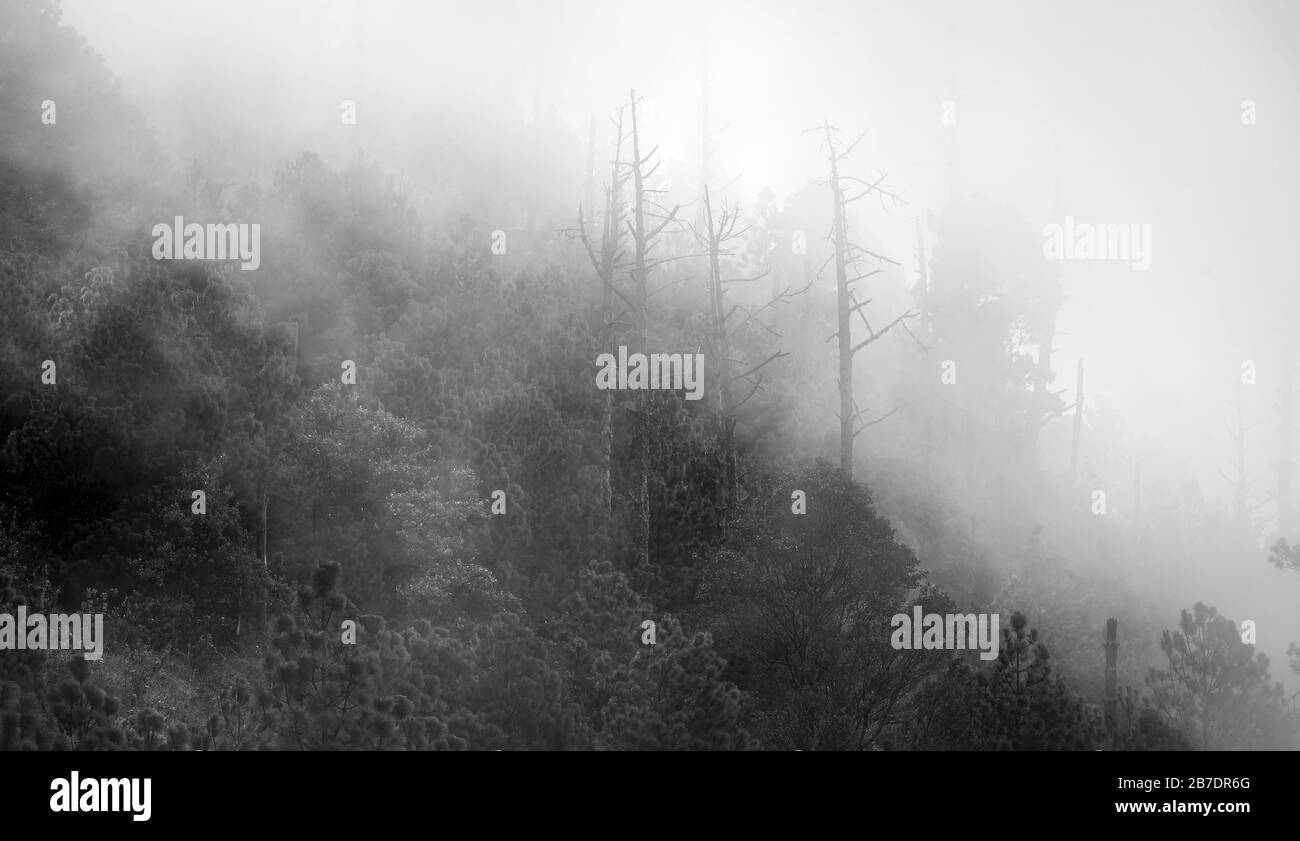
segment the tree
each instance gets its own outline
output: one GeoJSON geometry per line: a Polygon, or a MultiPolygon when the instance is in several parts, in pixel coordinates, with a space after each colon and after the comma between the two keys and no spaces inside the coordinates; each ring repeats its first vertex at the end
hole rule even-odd
{"type": "Polygon", "coordinates": [[[1112,736],[1114,747],[1123,750],[1190,750],[1193,746],[1186,735],[1164,717],[1154,706],[1150,696],[1144,695],[1139,701],[1132,687],[1124,687],[1119,693],[1117,717],[1112,736]]]}
{"type": "MultiPolygon", "coordinates": [[[[1276,524],[1279,535],[1288,536],[1296,526],[1296,502],[1294,495],[1295,448],[1294,444],[1296,423],[1295,409],[1296,370],[1300,353],[1300,344],[1289,322],[1284,321],[1281,354],[1281,378],[1278,403],[1279,421],[1278,475],[1276,490],[1276,524]]],[[[1283,281],[1280,285],[1279,311],[1286,320],[1295,309],[1294,301],[1295,296],[1290,283],[1283,281]]]]}
{"type": "Polygon", "coordinates": [[[925,575],[910,550],[898,543],[888,522],[874,511],[869,491],[823,461],[799,475],[770,480],[739,525],[731,544],[713,555],[702,588],[702,609],[708,609],[714,637],[730,662],[728,676],[757,697],[764,724],[757,734],[765,744],[804,749],[863,749],[875,746],[912,714],[910,699],[924,677],[942,665],[926,651],[895,650],[889,642],[889,619],[915,603],[934,611],[951,605],[944,595],[924,586],[925,575]],[[807,514],[791,513],[790,489],[806,493],[807,514]]]}
{"type": "Polygon", "coordinates": [[[810,130],[824,132],[829,172],[828,184],[832,194],[834,218],[830,239],[833,245],[832,258],[835,264],[837,297],[837,329],[833,336],[838,339],[839,378],[840,468],[846,479],[853,479],[854,440],[865,428],[885,418],[881,418],[858,425],[858,421],[868,410],[859,410],[854,398],[853,378],[853,360],[856,354],[882,337],[895,327],[919,314],[909,309],[878,330],[873,329],[863,310],[872,300],[859,301],[851,285],[883,272],[882,268],[863,271],[863,260],[899,266],[897,262],[858,245],[849,239],[847,214],[849,205],[873,194],[900,204],[902,198],[884,186],[885,174],[873,182],[842,174],[839,166],[849,158],[866,133],[841,149],[837,140],[837,131],[826,121],[820,129],[810,130]],[[866,339],[854,344],[851,318],[856,312],[869,333],[866,339]],[[848,194],[861,187],[860,193],[848,194]],[[857,273],[849,278],[849,270],[857,273]]]}
{"type": "Polygon", "coordinates": [[[705,250],[708,260],[707,288],[710,310],[708,316],[708,343],[712,357],[718,360],[717,388],[719,435],[723,461],[723,479],[719,486],[717,505],[723,526],[722,535],[725,540],[732,501],[736,493],[735,412],[761,390],[763,378],[762,369],[775,360],[788,355],[781,351],[774,352],[762,362],[752,366],[742,360],[735,360],[744,371],[732,376],[733,331],[743,328],[764,310],[786,302],[794,293],[788,287],[780,291],[766,304],[754,312],[741,305],[727,306],[725,284],[758,281],[768,272],[749,278],[724,278],[721,267],[723,258],[735,255],[732,243],[743,238],[748,229],[735,230],[741,215],[738,206],[729,208],[725,200],[716,219],[708,184],[703,187],[703,230],[690,226],[693,233],[705,250]],[[736,400],[733,395],[733,382],[751,380],[752,386],[743,398],[736,400]],[[736,324],[728,323],[738,310],[747,316],[736,324]]]}
{"type": "Polygon", "coordinates": [[[609,697],[605,682],[596,665],[605,661],[624,664],[632,657],[640,643],[643,622],[651,619],[655,611],[633,589],[624,574],[616,570],[610,562],[593,561],[579,571],[575,588],[561,603],[559,613],[549,624],[549,630],[564,653],[565,673],[573,694],[592,715],[604,707],[609,697]]]}
{"type": "Polygon", "coordinates": [[[1164,631],[1160,647],[1168,659],[1168,669],[1152,669],[1147,677],[1155,708],[1173,720],[1193,739],[1197,749],[1268,749],[1288,745],[1297,725],[1294,715],[1285,708],[1282,684],[1270,682],[1268,656],[1254,651],[1254,645],[1243,643],[1235,623],[1199,601],[1191,611],[1182,610],[1179,631],[1164,631]]]}
{"type": "Polygon", "coordinates": [[[439,582],[426,581],[421,591],[430,604],[482,606],[483,622],[455,623],[459,630],[450,632],[422,618],[401,629],[393,627],[381,616],[359,613],[340,589],[341,566],[327,563],[314,571],[311,586],[300,590],[298,615],[282,614],[277,623],[278,634],[266,659],[266,689],[243,693],[243,701],[230,706],[233,714],[245,710],[255,729],[285,748],[450,749],[536,748],[555,749],[576,745],[576,710],[565,697],[559,673],[551,666],[548,647],[527,628],[489,577],[470,584],[480,595],[464,601],[465,591],[438,593],[439,582]],[[348,640],[340,633],[344,621],[354,622],[355,640],[348,640]]]}
{"type": "MultiPolygon", "coordinates": [[[[602,301],[600,313],[599,345],[607,352],[611,349],[616,317],[613,308],[613,295],[623,296],[616,285],[615,272],[621,267],[624,252],[623,205],[622,195],[628,175],[624,171],[621,156],[624,139],[623,111],[620,107],[617,115],[614,154],[611,166],[610,182],[606,185],[603,218],[599,253],[595,250],[588,235],[588,226],[583,207],[579,207],[578,230],[587,253],[601,283],[602,301]]],[[[600,428],[603,463],[602,485],[603,507],[607,516],[613,517],[612,476],[614,421],[613,414],[614,396],[612,391],[607,390],[604,395],[600,428]]],[[[590,185],[594,177],[590,171],[594,165],[589,165],[589,196],[592,191],[590,185]]],[[[592,118],[593,149],[595,122],[592,118]]],[[[587,207],[591,207],[590,197],[587,207]]]]}
{"type": "Polygon", "coordinates": [[[917,705],[926,710],[911,733],[910,747],[922,749],[1005,750],[1090,750],[1106,742],[1101,715],[1070,690],[1060,676],[1053,673],[1049,651],[1021,613],[1013,613],[1008,627],[1002,627],[998,659],[992,668],[972,666],[969,662],[954,661],[946,673],[923,689],[917,705]]]}
{"type": "Polygon", "coordinates": [[[275,517],[280,526],[271,545],[279,576],[299,580],[321,562],[337,561],[347,569],[350,585],[348,596],[373,612],[390,612],[397,604],[396,590],[433,566],[457,559],[471,559],[476,530],[483,524],[484,502],[477,497],[474,474],[465,467],[436,458],[427,434],[411,422],[378,408],[369,408],[337,381],[321,385],[300,409],[291,426],[294,433],[279,464],[275,480],[283,489],[275,517]]]}
{"type": "MultiPolygon", "coordinates": [[[[78,653],[65,662],[66,668],[52,669],[54,661],[44,650],[6,650],[0,658],[0,751],[33,750],[187,750],[190,742],[189,731],[182,723],[166,728],[163,716],[153,709],[141,709],[128,717],[118,697],[92,676],[92,665],[78,653]]],[[[26,605],[31,612],[45,611],[50,605],[31,602],[21,588],[22,582],[6,570],[0,570],[0,612],[12,613],[18,605],[26,605]]]]}
{"type": "MultiPolygon", "coordinates": [[[[649,164],[654,160],[658,147],[653,148],[643,156],[641,152],[641,139],[637,113],[638,98],[632,90],[629,95],[629,110],[632,124],[631,131],[632,159],[625,163],[632,182],[632,219],[628,223],[634,254],[630,269],[632,285],[630,299],[624,299],[631,306],[633,321],[633,353],[648,353],[649,277],[652,270],[671,258],[654,258],[650,256],[663,232],[675,220],[679,207],[668,209],[661,206],[653,196],[657,193],[646,184],[659,167],[659,163],[649,164]]],[[[637,545],[635,555],[640,566],[648,566],[650,562],[651,514],[649,480],[650,440],[647,432],[651,403],[649,391],[641,390],[636,393],[634,414],[637,420],[637,436],[640,443],[639,453],[637,503],[637,545]]]]}
{"type": "Polygon", "coordinates": [[[609,700],[600,713],[608,746],[617,749],[742,749],[755,746],[741,724],[745,706],[742,691],[733,683],[723,678],[727,661],[714,650],[712,637],[704,631],[688,635],[675,618],[665,617],[658,623],[656,644],[640,646],[629,662],[617,665],[610,657],[599,662],[609,700]]]}
{"type": "Polygon", "coordinates": [[[1011,466],[1023,472],[1033,469],[1037,438],[1044,426],[1074,406],[1081,421],[1080,394],[1070,406],[1061,401],[1061,389],[1052,389],[1051,353],[1060,298],[1059,278],[1045,267],[1035,232],[1016,211],[980,199],[953,204],[939,219],[933,259],[924,290],[917,288],[917,306],[924,314],[923,343],[933,350],[920,362],[927,367],[912,378],[922,387],[931,416],[925,420],[943,434],[931,438],[931,449],[950,454],[944,461],[963,465],[968,493],[978,493],[989,470],[1001,470],[1011,466]],[[933,374],[935,358],[955,363],[955,380],[943,383],[933,374]],[[1032,343],[1038,346],[1037,356],[1023,349],[1032,343]]]}

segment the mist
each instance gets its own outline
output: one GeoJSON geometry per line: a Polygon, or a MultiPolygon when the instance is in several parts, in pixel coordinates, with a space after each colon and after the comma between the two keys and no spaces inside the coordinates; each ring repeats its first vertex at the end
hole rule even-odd
{"type": "Polygon", "coordinates": [[[169,668],[188,686],[167,708],[201,717],[221,695],[206,663],[251,675],[295,609],[371,632],[363,617],[471,649],[474,625],[504,621],[554,674],[554,721],[520,725],[506,702],[467,687],[448,704],[497,728],[407,736],[410,746],[647,748],[657,725],[617,733],[602,722],[651,718],[593,665],[602,651],[636,679],[638,658],[707,632],[718,679],[749,697],[711,730],[732,736],[656,746],[830,749],[995,749],[930,730],[910,714],[863,711],[840,743],[802,730],[800,682],[772,666],[794,645],[773,629],[776,595],[814,586],[793,572],[799,551],[847,568],[834,646],[871,652],[869,680],[835,657],[808,672],[872,687],[914,657],[924,677],[889,685],[901,711],[955,691],[933,664],[952,656],[973,676],[1039,641],[1096,730],[1017,750],[1100,744],[1116,749],[1295,749],[1300,665],[1300,492],[1296,488],[1297,289],[1284,245],[1299,223],[1300,8],[1285,2],[908,2],[520,3],[66,0],[39,4],[62,30],[11,4],[3,99],[9,315],[4,353],[16,395],[3,417],[7,581],[61,609],[116,614],[130,632],[108,635],[101,681],[129,706],[162,703],[132,691],[126,656],[186,629],[169,668]],[[1175,661],[1193,639],[1221,642],[1261,737],[1216,722],[1179,686],[1175,661]],[[161,260],[151,230],[177,220],[257,226],[258,259],[221,263],[178,246],[161,260]],[[992,656],[922,641],[923,614],[992,617],[992,656]],[[1118,712],[1115,684],[1147,703],[1164,743],[1118,712]],[[887,624],[915,611],[917,629],[891,648],[887,624]],[[1118,619],[1118,665],[1106,666],[1106,620],[1118,619]],[[58,361],[58,396],[40,388],[44,360],[58,361]],[[184,519],[204,488],[204,526],[184,519]],[[40,122],[44,100],[58,103],[57,123],[40,122]],[[719,220],[735,236],[708,245],[719,220]]]}

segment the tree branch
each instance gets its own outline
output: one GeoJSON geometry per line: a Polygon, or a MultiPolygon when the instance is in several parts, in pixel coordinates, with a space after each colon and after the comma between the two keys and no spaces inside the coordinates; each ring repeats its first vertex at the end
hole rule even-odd
{"type": "Polygon", "coordinates": [[[912,311],[908,311],[901,315],[878,332],[873,334],[852,348],[851,352],[855,353],[875,341],[882,337],[891,329],[906,319],[916,317],[920,314],[912,311]]]}

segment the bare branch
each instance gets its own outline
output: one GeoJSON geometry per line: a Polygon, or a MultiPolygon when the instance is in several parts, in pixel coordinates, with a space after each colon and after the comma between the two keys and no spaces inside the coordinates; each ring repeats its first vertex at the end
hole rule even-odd
{"type": "Polygon", "coordinates": [[[761,373],[755,382],[753,387],[749,393],[741,400],[734,405],[733,412],[739,409],[753,397],[761,388],[763,380],[763,376],[761,373]]]}
{"type": "Polygon", "coordinates": [[[765,361],[743,373],[738,375],[732,376],[729,381],[734,381],[748,376],[756,372],[774,360],[783,357],[790,355],[785,352],[780,351],[770,356],[765,361]]]}
{"type": "Polygon", "coordinates": [[[865,129],[856,139],[835,156],[837,161],[844,160],[851,156],[852,153],[858,144],[865,138],[867,132],[865,129]]]}
{"type": "Polygon", "coordinates": [[[861,252],[874,258],[896,266],[901,266],[901,263],[884,256],[871,251],[854,243],[850,242],[845,245],[850,249],[861,252]]]}
{"type": "Polygon", "coordinates": [[[864,430],[869,427],[882,422],[890,417],[897,412],[899,407],[896,407],[885,415],[875,420],[866,423],[856,429],[853,434],[854,438],[855,438],[864,430]]]}
{"type": "Polygon", "coordinates": [[[758,275],[747,278],[742,278],[722,279],[721,283],[725,284],[732,283],[748,283],[760,280],[766,277],[770,272],[770,267],[765,269],[758,275]]]}
{"type": "Polygon", "coordinates": [[[898,317],[880,331],[873,334],[852,348],[850,352],[855,353],[875,341],[882,337],[891,329],[906,319],[917,317],[920,314],[913,311],[908,311],[898,317]]]}
{"type": "Polygon", "coordinates": [[[903,328],[922,350],[928,353],[929,348],[922,343],[912,332],[909,326],[904,322],[902,325],[903,328]]]}
{"type": "Polygon", "coordinates": [[[662,224],[651,230],[647,236],[648,240],[658,235],[674,218],[680,208],[680,205],[674,207],[662,224]]]}
{"type": "Polygon", "coordinates": [[[847,197],[843,201],[846,205],[874,193],[891,199],[897,204],[906,204],[901,196],[891,190],[885,189],[880,186],[887,178],[887,174],[883,174],[874,182],[869,184],[864,180],[851,176],[841,176],[841,180],[852,181],[865,185],[865,190],[851,197],[847,197]]]}

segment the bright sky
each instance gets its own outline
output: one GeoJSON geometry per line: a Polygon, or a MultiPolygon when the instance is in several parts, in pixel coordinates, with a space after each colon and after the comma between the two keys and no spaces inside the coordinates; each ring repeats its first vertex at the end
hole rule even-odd
{"type": "MultiPolygon", "coordinates": [[[[1117,404],[1133,432],[1159,441],[1191,461],[1206,493],[1226,498],[1216,472],[1230,463],[1225,404],[1242,358],[1258,360],[1261,382],[1248,404],[1260,429],[1258,471],[1265,474],[1274,434],[1281,285],[1297,282],[1286,252],[1300,214],[1296,193],[1300,110],[1296,91],[1300,4],[1281,2],[1091,2],[1082,4],[987,2],[571,2],[567,3],[315,2],[279,0],[197,0],[180,16],[172,0],[64,0],[65,20],[90,40],[157,126],[180,117],[178,103],[200,104],[204,131],[262,136],[270,157],[311,146],[343,97],[395,113],[448,97],[530,115],[537,103],[565,120],[577,143],[584,143],[589,113],[608,114],[634,86],[645,99],[644,123],[667,159],[698,161],[702,54],[711,52],[710,92],[720,165],[743,176],[740,195],[751,198],[766,184],[782,195],[822,172],[817,140],[801,131],[828,118],[852,135],[867,129],[856,175],[888,171],[912,205],[875,223],[893,254],[911,255],[911,215],[942,208],[948,191],[948,131],[939,121],[941,100],[956,99],[962,187],[1017,207],[1035,228],[1053,220],[1055,177],[1061,182],[1061,212],[1082,221],[1151,224],[1154,265],[1145,273],[1106,263],[1069,263],[1056,369],[1068,381],[1078,355],[1087,357],[1089,393],[1117,404]],[[1241,102],[1257,102],[1258,124],[1241,125],[1241,102]]],[[[371,136],[378,158],[419,139],[371,136]]]]}

